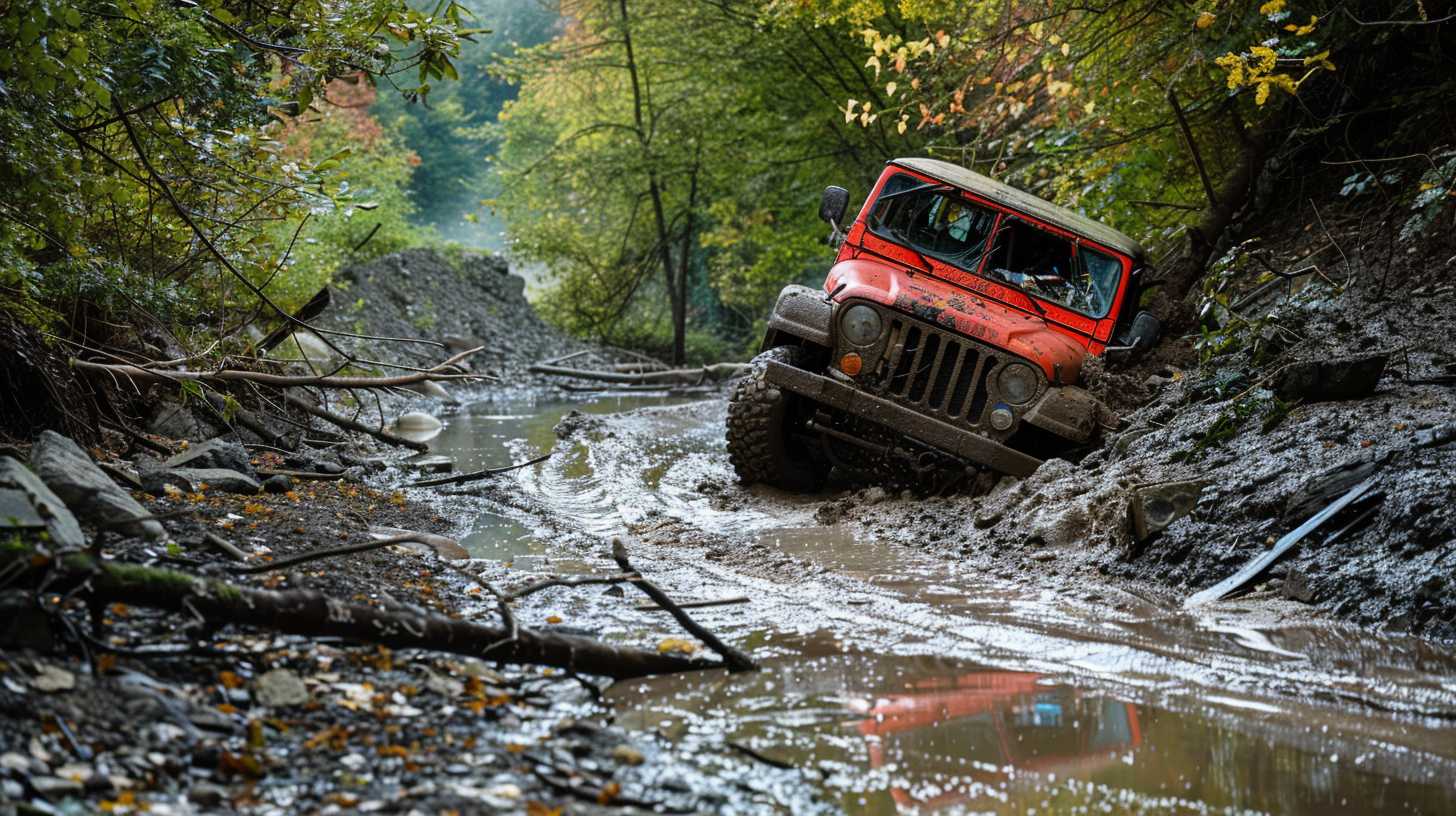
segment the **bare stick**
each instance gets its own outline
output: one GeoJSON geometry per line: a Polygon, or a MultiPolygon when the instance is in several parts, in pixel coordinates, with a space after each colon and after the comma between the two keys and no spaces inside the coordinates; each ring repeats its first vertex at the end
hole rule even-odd
{"type": "Polygon", "coordinates": [[[280,387],[365,388],[384,388],[408,385],[426,381],[465,380],[489,380],[494,378],[488,375],[454,373],[446,369],[468,356],[482,349],[478,347],[458,354],[434,368],[391,377],[326,375],[310,376],[285,375],[241,369],[221,369],[212,371],[154,370],[135,365],[99,363],[71,358],[71,366],[81,370],[110,373],[136,380],[152,381],[251,382],[280,387]]]}
{"type": "Polygon", "coordinates": [[[418,481],[408,484],[413,487],[435,486],[460,483],[479,480],[503,473],[525,468],[545,461],[551,457],[553,453],[549,452],[543,455],[524,462],[498,468],[490,468],[459,475],[418,481]]]}
{"type": "Polygon", "coordinates": [[[248,556],[232,543],[212,532],[206,532],[203,537],[204,542],[235,561],[246,562],[248,556]]]}
{"type": "Polygon", "coordinates": [[[407,439],[397,436],[382,429],[373,428],[351,419],[333,413],[313,405],[306,400],[291,394],[285,394],[284,399],[287,404],[341,428],[367,434],[383,442],[421,452],[426,452],[430,449],[426,443],[407,439]]]}
{"type": "Polygon", "coordinates": [[[416,535],[401,535],[382,539],[378,539],[362,543],[319,549],[288,558],[250,567],[233,567],[228,570],[239,575],[256,574],[279,570],[322,559],[377,550],[387,546],[412,542],[426,544],[416,535]]]}
{"type": "Polygon", "coordinates": [[[624,573],[623,574],[604,576],[584,576],[571,578],[553,577],[538,581],[516,590],[506,593],[505,600],[513,601],[552,587],[574,587],[590,585],[613,585],[635,581],[640,577],[634,574],[624,573]]]}
{"type": "Polygon", "coordinates": [[[1168,99],[1182,132],[1199,175],[1211,208],[1216,209],[1220,206],[1212,183],[1205,168],[1204,162],[1182,108],[1177,99],[1175,91],[1170,87],[1168,91],[1168,99]]]}
{"type": "Polygon", "coordinates": [[[707,382],[718,382],[732,378],[747,370],[747,365],[739,363],[718,363],[697,368],[672,369],[634,373],[567,368],[558,366],[541,364],[532,365],[528,370],[534,373],[623,384],[697,385],[707,382]]]}
{"type": "Polygon", "coordinates": [[[661,607],[668,611],[684,629],[721,656],[731,673],[759,670],[759,666],[745,653],[725,643],[693,620],[683,609],[676,604],[656,585],[644,578],[631,566],[625,544],[620,537],[613,537],[612,542],[612,556],[624,573],[636,574],[637,578],[631,582],[661,607]]]}

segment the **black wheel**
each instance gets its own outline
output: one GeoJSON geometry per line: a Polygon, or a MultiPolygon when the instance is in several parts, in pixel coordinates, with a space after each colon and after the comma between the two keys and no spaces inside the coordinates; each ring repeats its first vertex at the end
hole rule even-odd
{"type": "Polygon", "coordinates": [[[813,491],[822,486],[829,469],[810,448],[795,437],[794,430],[804,418],[798,415],[803,406],[796,396],[769,383],[766,378],[767,362],[773,361],[804,368],[811,355],[799,346],[780,346],[761,353],[751,362],[749,372],[734,385],[729,403],[727,423],[727,447],[732,465],[740,481],[746,484],[762,482],[790,491],[813,491]]]}

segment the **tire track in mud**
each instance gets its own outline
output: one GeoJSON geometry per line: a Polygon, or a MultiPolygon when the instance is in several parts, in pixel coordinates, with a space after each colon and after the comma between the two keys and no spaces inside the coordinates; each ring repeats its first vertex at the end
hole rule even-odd
{"type": "MultiPolygon", "coordinates": [[[[974,573],[939,555],[871,539],[845,526],[815,526],[812,513],[828,496],[809,500],[734,486],[722,446],[722,402],[707,402],[576,420],[556,445],[562,454],[491,494],[491,503],[550,532],[556,552],[600,571],[612,569],[599,552],[602,538],[625,528],[635,534],[634,563],[679,598],[748,595],[751,604],[694,612],[704,625],[760,655],[795,656],[838,650],[952,657],[999,669],[1033,671],[1067,682],[1138,695],[1173,709],[1212,705],[1234,718],[1276,711],[1291,720],[1312,709],[1340,730],[1450,759],[1456,749],[1439,735],[1456,715],[1452,659],[1411,638],[1378,636],[1337,624],[1266,625],[1230,610],[1193,616],[1104,580],[1095,584],[1096,603],[1078,599],[1088,586],[1042,575],[1021,584],[974,573]]],[[[666,622],[607,599],[591,601],[589,614],[608,633],[640,632],[645,622],[666,632],[666,622]]]]}

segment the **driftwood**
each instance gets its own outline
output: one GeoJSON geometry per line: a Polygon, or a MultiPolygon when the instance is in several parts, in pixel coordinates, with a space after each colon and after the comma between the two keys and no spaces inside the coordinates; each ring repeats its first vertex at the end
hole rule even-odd
{"type": "Polygon", "coordinates": [[[361,603],[351,603],[310,590],[260,590],[176,571],[98,559],[83,553],[70,553],[55,559],[39,556],[34,548],[13,544],[0,547],[0,573],[8,576],[10,586],[45,588],[46,593],[71,594],[94,603],[122,602],[135,607],[181,613],[208,625],[249,625],[307,637],[338,637],[402,649],[423,649],[516,664],[540,665],[617,679],[723,667],[714,662],[612,644],[588,638],[519,629],[510,640],[504,628],[467,622],[409,608],[387,610],[361,603]]]}
{"type": "Polygon", "coordinates": [[[1344,495],[1279,540],[1268,550],[1257,556],[1232,576],[1188,598],[1183,607],[1190,608],[1219,600],[1240,589],[1261,574],[1283,555],[1325,522],[1362,497],[1376,484],[1376,478],[1371,476],[1348,490],[1344,495]]]}
{"type": "Polygon", "coordinates": [[[630,582],[645,593],[655,603],[673,615],[680,626],[722,657],[730,672],[757,671],[760,667],[747,654],[725,643],[696,622],[677,604],[672,601],[663,591],[650,581],[642,577],[632,566],[624,543],[620,537],[612,538],[612,556],[623,572],[631,576],[630,582]]]}
{"type": "Polygon", "coordinates": [[[285,394],[285,401],[290,405],[310,415],[323,420],[343,429],[364,433],[388,444],[411,449],[420,452],[426,452],[430,449],[426,443],[402,438],[380,428],[374,428],[349,418],[324,410],[301,398],[291,394],[285,394]]]}
{"type": "Polygon", "coordinates": [[[422,369],[395,376],[311,375],[288,375],[244,369],[226,368],[203,371],[168,369],[155,369],[127,363],[103,363],[72,358],[69,364],[78,370],[108,374],[146,382],[169,381],[191,381],[214,384],[221,382],[248,382],[279,387],[314,387],[344,389],[355,388],[364,389],[398,387],[428,381],[461,380],[489,380],[495,378],[488,375],[458,373],[457,364],[485,347],[481,346],[464,351],[429,369],[422,369]]]}
{"type": "Polygon", "coordinates": [[[528,369],[533,373],[629,385],[697,385],[720,382],[730,379],[747,371],[747,364],[737,363],[718,363],[697,368],[672,369],[634,373],[628,373],[611,370],[577,369],[542,363],[537,363],[528,369]]]}
{"type": "Polygon", "coordinates": [[[528,467],[545,461],[551,457],[552,453],[548,453],[517,464],[495,468],[489,468],[467,473],[412,482],[408,486],[414,487],[437,486],[462,483],[480,480],[496,475],[528,467]]]}

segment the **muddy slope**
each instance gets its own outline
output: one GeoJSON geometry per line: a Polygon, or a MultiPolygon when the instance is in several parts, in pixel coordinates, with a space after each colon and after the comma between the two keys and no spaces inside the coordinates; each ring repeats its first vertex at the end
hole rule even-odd
{"type": "MultiPolygon", "coordinates": [[[[533,362],[578,350],[586,345],[565,336],[546,324],[525,299],[523,279],[511,273],[505,259],[491,254],[417,249],[392,254],[342,272],[332,307],[322,321],[326,327],[383,336],[421,338],[449,343],[453,351],[480,345],[486,348],[472,359],[475,370],[497,371],[509,379],[517,377],[533,362]]],[[[428,346],[389,344],[386,358],[376,355],[372,359],[409,359],[420,362],[440,360],[440,349],[428,346]]]]}
{"type": "Polygon", "coordinates": [[[1452,506],[1456,465],[1456,387],[1447,381],[1456,339],[1456,286],[1439,279],[1385,297],[1359,277],[1345,290],[1316,282],[1274,308],[1265,326],[1277,326],[1282,349],[1261,359],[1257,348],[1268,332],[1241,348],[1190,368],[1103,374],[1091,387],[1134,404],[1150,392],[1152,400],[1124,415],[1124,428],[1080,465],[1052,459],[1026,480],[1005,479],[984,497],[924,501],[905,498],[874,504],[878,491],[857,491],[828,502],[820,517],[845,519],[880,536],[937,549],[1003,575],[1110,575],[1153,582],[1176,599],[1221,581],[1370,473],[1379,497],[1370,513],[1344,513],[1313,534],[1253,586],[1257,598],[1278,599],[1288,615],[1309,606],[1365,625],[1444,639],[1456,638],[1456,599],[1451,582],[1456,563],[1456,507],[1452,506]],[[1373,394],[1362,398],[1327,401],[1276,394],[1282,375],[1304,360],[1336,361],[1373,352],[1391,352],[1391,359],[1373,394]],[[1144,484],[1205,481],[1191,512],[1152,537],[1138,540],[1129,517],[1135,490],[1144,484]]]}

